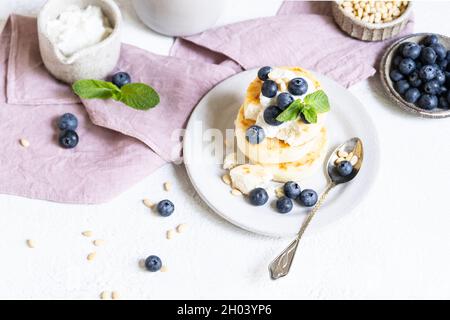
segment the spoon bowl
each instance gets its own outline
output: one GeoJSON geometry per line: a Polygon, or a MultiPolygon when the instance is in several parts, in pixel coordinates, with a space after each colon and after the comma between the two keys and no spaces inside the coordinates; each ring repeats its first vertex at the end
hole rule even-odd
{"type": "Polygon", "coordinates": [[[355,178],[361,168],[362,163],[363,159],[363,147],[362,142],[359,138],[355,137],[345,142],[336,148],[331,154],[327,163],[327,170],[330,180],[336,185],[348,182],[355,178]],[[355,165],[353,165],[353,170],[351,174],[347,176],[341,176],[338,172],[335,164],[338,158],[338,151],[343,151],[348,154],[353,153],[358,159],[355,165]]]}

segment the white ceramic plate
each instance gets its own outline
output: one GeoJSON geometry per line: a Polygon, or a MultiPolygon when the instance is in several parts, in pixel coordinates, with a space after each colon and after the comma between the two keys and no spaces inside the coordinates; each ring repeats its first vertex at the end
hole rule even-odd
{"type": "MultiPolygon", "coordinates": [[[[292,211],[287,214],[278,214],[273,206],[276,198],[273,192],[268,192],[271,197],[268,204],[262,207],[255,207],[249,204],[244,196],[232,196],[230,187],[223,182],[221,178],[226,171],[222,169],[223,156],[221,152],[224,138],[228,130],[228,140],[232,134],[236,115],[245,97],[246,90],[249,84],[256,76],[257,70],[250,70],[236,75],[224,81],[211,90],[200,102],[191,115],[184,138],[184,159],[188,174],[196,190],[204,201],[218,214],[235,225],[258,234],[280,237],[295,235],[306,215],[308,210],[295,203],[292,211]]],[[[332,80],[320,74],[315,74],[330,99],[331,111],[328,117],[329,152],[349,138],[358,137],[362,139],[364,148],[364,160],[361,170],[356,178],[348,184],[339,186],[332,190],[326,201],[310,225],[309,232],[328,224],[351,212],[363,199],[374,182],[377,173],[380,153],[376,129],[372,120],[362,104],[347,90],[332,80]]],[[[327,182],[324,163],[324,168],[309,179],[301,182],[301,189],[312,188],[320,194],[327,182]]]]}

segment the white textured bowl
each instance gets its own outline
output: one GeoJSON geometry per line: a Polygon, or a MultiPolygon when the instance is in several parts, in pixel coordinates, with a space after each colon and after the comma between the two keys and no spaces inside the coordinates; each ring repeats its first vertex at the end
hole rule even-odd
{"type": "Polygon", "coordinates": [[[120,10],[113,0],[49,0],[43,7],[38,16],[38,26],[39,46],[43,62],[50,73],[56,78],[70,84],[81,79],[103,79],[113,70],[117,63],[120,56],[121,41],[120,34],[122,19],[120,10]],[[100,7],[112,25],[113,31],[106,39],[97,44],[81,50],[68,57],[62,54],[60,50],[50,42],[45,32],[47,21],[57,18],[60,13],[70,5],[77,5],[84,8],[91,4],[100,7]]]}

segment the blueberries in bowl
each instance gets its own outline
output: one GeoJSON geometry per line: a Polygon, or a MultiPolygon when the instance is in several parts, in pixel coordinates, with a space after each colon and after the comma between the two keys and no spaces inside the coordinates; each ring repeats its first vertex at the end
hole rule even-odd
{"type": "Polygon", "coordinates": [[[420,56],[422,48],[418,44],[411,42],[407,42],[403,47],[402,51],[402,55],[407,58],[416,59],[420,56]]]}
{"type": "Polygon", "coordinates": [[[419,71],[419,76],[422,80],[426,80],[426,81],[434,79],[434,78],[436,75],[437,70],[436,69],[433,65],[424,65],[419,71]]]}
{"type": "Polygon", "coordinates": [[[437,57],[436,53],[432,48],[428,47],[427,47],[423,49],[421,53],[421,61],[426,64],[432,64],[436,62],[437,57]]]}
{"type": "Polygon", "coordinates": [[[435,109],[438,105],[438,100],[437,96],[428,94],[423,94],[418,101],[418,106],[423,109],[427,110],[431,110],[435,109]]]}
{"type": "Polygon", "coordinates": [[[391,80],[396,81],[402,80],[404,77],[404,76],[401,72],[396,69],[394,69],[390,72],[390,76],[391,80]]]}
{"type": "Polygon", "coordinates": [[[438,35],[428,35],[422,39],[419,43],[408,41],[400,44],[396,50],[390,66],[389,77],[395,90],[406,102],[414,104],[418,107],[425,110],[448,109],[450,105],[449,95],[450,81],[450,52],[439,39],[438,35]]]}
{"type": "Polygon", "coordinates": [[[404,75],[408,75],[414,71],[416,69],[416,65],[415,61],[410,58],[404,58],[400,63],[398,67],[399,71],[404,75]]]}
{"type": "Polygon", "coordinates": [[[399,80],[401,81],[397,81],[394,86],[397,92],[399,92],[402,96],[410,87],[410,85],[408,81],[406,80],[399,80]]]}
{"type": "Polygon", "coordinates": [[[411,88],[406,91],[404,96],[405,100],[411,103],[416,103],[420,97],[421,95],[419,89],[415,88],[411,88]]]}

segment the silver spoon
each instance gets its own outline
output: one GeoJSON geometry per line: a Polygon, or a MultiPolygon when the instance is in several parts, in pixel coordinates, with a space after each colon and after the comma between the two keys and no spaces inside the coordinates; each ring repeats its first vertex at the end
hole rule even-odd
{"type": "Polygon", "coordinates": [[[275,280],[285,276],[288,274],[294,258],[300,240],[309,224],[323,203],[331,189],[340,184],[346,183],[352,180],[359,173],[363,159],[363,148],[362,141],[358,138],[352,138],[335,149],[329,158],[327,163],[328,181],[329,181],[319,200],[315,206],[310,212],[304,221],[296,237],[289,245],[276,259],[272,261],[269,267],[270,274],[272,279],[275,280]],[[340,151],[351,152],[358,157],[358,161],[353,167],[353,171],[350,175],[343,177],[337,173],[335,163],[338,158],[337,152],[340,151]]]}

